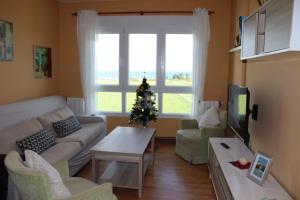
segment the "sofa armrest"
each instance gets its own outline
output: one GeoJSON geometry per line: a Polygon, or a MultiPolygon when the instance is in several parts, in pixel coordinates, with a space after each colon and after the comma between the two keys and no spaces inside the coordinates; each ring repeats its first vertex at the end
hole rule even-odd
{"type": "Polygon", "coordinates": [[[82,192],[71,196],[71,197],[63,199],[66,200],[105,200],[115,200],[115,198],[113,194],[112,185],[111,183],[103,183],[105,184],[98,185],[88,189],[82,192]]]}
{"type": "Polygon", "coordinates": [[[197,120],[193,119],[184,119],[182,120],[181,121],[181,129],[198,129],[198,125],[197,120]]]}
{"type": "Polygon", "coordinates": [[[65,180],[69,178],[69,168],[68,161],[66,160],[62,160],[60,161],[59,161],[51,165],[60,173],[60,174],[63,180],[65,180]]]}
{"type": "Polygon", "coordinates": [[[102,115],[89,116],[85,115],[78,115],[80,116],[76,116],[79,122],[83,124],[90,123],[106,123],[106,116],[102,115]]]}

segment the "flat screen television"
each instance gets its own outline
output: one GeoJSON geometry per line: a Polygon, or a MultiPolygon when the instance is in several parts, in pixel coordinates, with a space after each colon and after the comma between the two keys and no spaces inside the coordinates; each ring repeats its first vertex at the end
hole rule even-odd
{"type": "Polygon", "coordinates": [[[248,146],[250,137],[248,131],[248,124],[250,111],[249,106],[250,94],[248,88],[235,85],[229,85],[228,106],[228,118],[227,123],[230,128],[236,133],[238,137],[240,137],[247,146],[248,146]]]}

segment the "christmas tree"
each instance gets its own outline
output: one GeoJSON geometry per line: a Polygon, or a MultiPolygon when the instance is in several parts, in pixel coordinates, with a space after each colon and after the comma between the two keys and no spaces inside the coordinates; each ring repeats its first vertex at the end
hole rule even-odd
{"type": "Polygon", "coordinates": [[[151,91],[150,86],[147,82],[147,79],[144,77],[141,85],[137,88],[136,93],[136,97],[134,105],[133,103],[133,108],[131,109],[131,113],[129,117],[129,124],[134,124],[139,125],[141,124],[144,128],[148,127],[150,122],[152,121],[156,121],[158,116],[157,113],[158,111],[155,106],[155,97],[153,92],[151,91]]]}

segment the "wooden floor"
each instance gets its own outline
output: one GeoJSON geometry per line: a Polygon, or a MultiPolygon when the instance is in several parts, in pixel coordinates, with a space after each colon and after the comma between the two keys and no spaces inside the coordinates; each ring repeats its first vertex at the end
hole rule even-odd
{"type": "MultiPolygon", "coordinates": [[[[144,178],[144,179],[142,200],[207,200],[216,199],[211,181],[210,180],[207,165],[198,165],[196,166],[190,165],[174,154],[175,144],[171,142],[159,142],[156,144],[155,161],[155,165],[153,169],[149,168],[144,178]]],[[[137,190],[121,189],[114,189],[114,192],[119,200],[135,200],[139,199],[137,190]]],[[[77,175],[91,180],[91,163],[89,163],[77,175]]],[[[107,164],[101,163],[102,168],[100,170],[102,172],[107,164]]]]}

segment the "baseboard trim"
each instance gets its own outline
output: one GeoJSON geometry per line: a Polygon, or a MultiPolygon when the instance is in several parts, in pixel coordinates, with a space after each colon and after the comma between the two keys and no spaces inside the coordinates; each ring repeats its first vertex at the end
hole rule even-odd
{"type": "Polygon", "coordinates": [[[158,142],[170,142],[175,143],[176,141],[176,137],[164,137],[158,136],[154,138],[156,139],[155,140],[158,142]]]}

